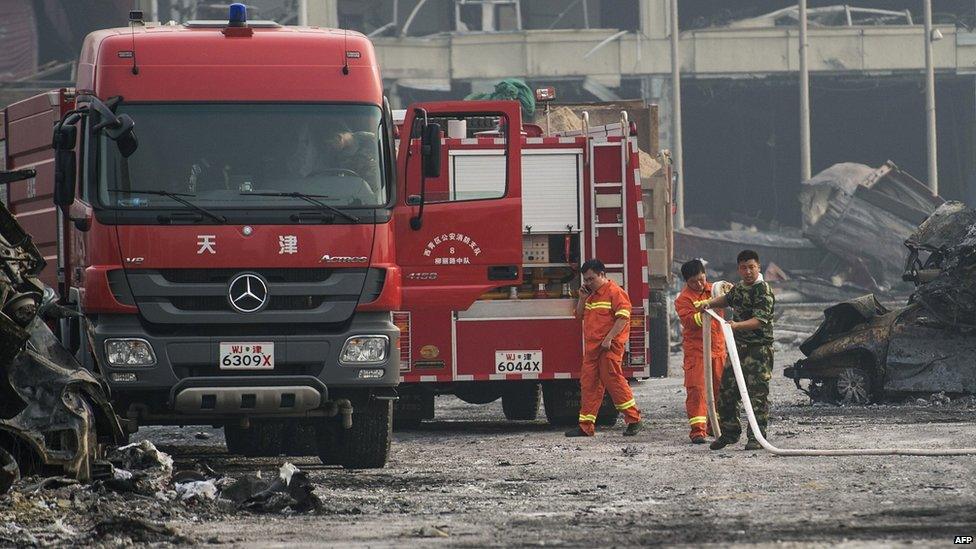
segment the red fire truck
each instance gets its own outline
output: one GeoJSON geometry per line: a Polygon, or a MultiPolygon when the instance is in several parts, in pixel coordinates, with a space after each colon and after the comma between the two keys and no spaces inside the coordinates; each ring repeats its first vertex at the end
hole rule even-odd
{"type": "MultiPolygon", "coordinates": [[[[499,285],[462,309],[450,303],[427,303],[393,314],[401,333],[401,379],[396,414],[398,424],[409,425],[434,416],[434,395],[452,393],[468,403],[485,404],[501,398],[505,416],[511,420],[535,420],[542,395],[546,417],[552,425],[576,424],[579,406],[579,377],[582,353],[581,323],[573,317],[579,280],[578,266],[584,258],[598,257],[608,265],[608,275],[627,290],[634,305],[625,373],[631,379],[650,377],[647,330],[648,269],[636,131],[623,112],[619,123],[543,137],[540,129],[527,124],[522,136],[521,177],[522,207],[520,225],[522,284],[499,285]]],[[[428,200],[436,194],[447,203],[462,204],[471,199],[504,195],[505,183],[506,140],[491,131],[475,132],[454,120],[447,120],[448,135],[443,144],[441,177],[428,181],[428,200]]],[[[498,240],[486,242],[471,236],[469,221],[459,214],[454,222],[426,243],[423,254],[437,265],[465,264],[498,240]]],[[[404,278],[425,280],[432,287],[439,283],[439,273],[425,267],[403,269],[404,278]]],[[[600,423],[613,424],[618,414],[608,399],[600,414],[600,423]]]]}
{"type": "MultiPolygon", "coordinates": [[[[408,372],[426,372],[420,357],[435,361],[451,357],[451,341],[418,325],[430,307],[462,312],[497,288],[522,283],[521,117],[517,102],[449,102],[411,106],[402,125],[403,145],[395,152],[393,114],[382,95],[382,84],[372,46],[362,34],[340,30],[280,26],[272,22],[247,22],[243,5],[234,4],[227,22],[202,21],[178,25],[145,24],[136,11],[128,28],[95,31],[84,40],[75,88],[52,91],[6,107],[2,125],[7,169],[37,168],[37,178],[9,188],[9,206],[52,264],[44,279],[58,290],[62,303],[84,315],[61,324],[61,338],[87,366],[106,377],[117,409],[133,424],[211,424],[224,426],[229,450],[250,455],[318,454],[324,462],[353,467],[382,467],[388,455],[395,388],[401,378],[400,351],[408,352],[408,372]],[[486,156],[443,154],[437,121],[466,117],[494,119],[499,129],[486,156]],[[476,159],[490,160],[494,178],[488,195],[442,200],[439,185],[451,179],[442,166],[466,176],[476,159]],[[418,311],[402,339],[392,311],[418,311]]],[[[453,334],[453,314],[430,320],[453,334]]],[[[518,340],[510,351],[538,349],[518,340]]],[[[451,143],[457,154],[471,146],[451,143]]],[[[548,353],[543,369],[559,358],[548,353]]]]}

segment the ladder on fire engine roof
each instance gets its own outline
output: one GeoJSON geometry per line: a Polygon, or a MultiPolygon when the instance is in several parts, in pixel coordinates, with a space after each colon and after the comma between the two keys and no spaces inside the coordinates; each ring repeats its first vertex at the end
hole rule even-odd
{"type": "Polygon", "coordinates": [[[601,126],[590,127],[588,123],[589,113],[583,112],[583,131],[565,132],[567,136],[575,134],[587,136],[587,153],[589,160],[590,196],[592,230],[590,234],[590,256],[597,256],[597,235],[600,229],[616,229],[620,237],[622,263],[605,264],[608,274],[619,274],[622,287],[627,288],[628,280],[628,222],[626,212],[629,186],[626,182],[629,169],[628,141],[629,119],[626,111],[621,111],[621,121],[617,123],[601,126]],[[596,147],[619,147],[621,167],[621,180],[595,183],[595,151],[596,147]],[[599,212],[615,211],[615,222],[600,222],[599,212]],[[619,195],[597,194],[597,189],[619,189],[619,195]],[[598,203],[597,196],[619,196],[619,201],[612,198],[598,203]],[[620,137],[620,141],[616,142],[609,139],[601,140],[593,139],[600,138],[620,137]]]}

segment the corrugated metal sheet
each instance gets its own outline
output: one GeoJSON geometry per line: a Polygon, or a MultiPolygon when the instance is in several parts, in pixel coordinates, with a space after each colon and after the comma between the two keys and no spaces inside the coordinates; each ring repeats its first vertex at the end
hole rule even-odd
{"type": "Polygon", "coordinates": [[[38,62],[38,42],[36,20],[32,0],[5,0],[0,3],[0,53],[0,81],[14,80],[28,76],[35,72],[38,62]]]}

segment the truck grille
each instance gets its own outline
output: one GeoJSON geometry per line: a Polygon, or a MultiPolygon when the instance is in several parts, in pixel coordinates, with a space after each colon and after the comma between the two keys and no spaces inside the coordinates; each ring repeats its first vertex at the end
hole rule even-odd
{"type": "Polygon", "coordinates": [[[127,270],[128,287],[143,319],[156,326],[213,326],[217,325],[236,326],[260,325],[265,327],[291,325],[335,325],[347,322],[353,315],[358,304],[373,301],[380,295],[385,281],[385,270],[356,268],[343,269],[303,268],[285,268],[241,269],[217,268],[201,269],[127,270]],[[229,284],[236,276],[245,272],[259,274],[267,283],[266,305],[252,313],[241,313],[232,308],[228,299],[229,284]]]}
{"type": "MultiPolygon", "coordinates": [[[[200,298],[185,296],[170,297],[170,302],[175,308],[185,311],[224,311],[233,312],[226,297],[222,296],[209,296],[200,298]]],[[[276,310],[280,311],[289,310],[301,311],[315,309],[328,299],[324,296],[271,296],[266,310],[276,310]]]]}
{"type": "MultiPolygon", "coordinates": [[[[316,269],[287,269],[283,268],[269,269],[222,269],[164,269],[157,272],[167,281],[179,284],[195,284],[228,283],[234,276],[243,272],[254,272],[261,275],[270,283],[296,283],[325,282],[335,270],[322,268],[316,269]]],[[[365,273],[365,269],[347,269],[342,272],[358,271],[365,273]]]]}

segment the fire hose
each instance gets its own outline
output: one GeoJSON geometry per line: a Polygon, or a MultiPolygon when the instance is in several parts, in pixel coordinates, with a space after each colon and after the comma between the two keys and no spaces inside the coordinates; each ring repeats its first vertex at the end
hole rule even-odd
{"type": "Polygon", "coordinates": [[[851,456],[884,455],[939,456],[976,455],[976,448],[938,449],[889,448],[885,449],[780,449],[768,442],[759,428],[751,403],[731,327],[726,321],[714,312],[706,309],[707,315],[703,315],[703,351],[704,355],[707,413],[716,437],[721,436],[718,424],[711,381],[712,375],[710,334],[712,320],[720,323],[730,361],[743,405],[748,419],[748,423],[756,439],[763,448],[774,455],[785,456],[851,456]]]}

